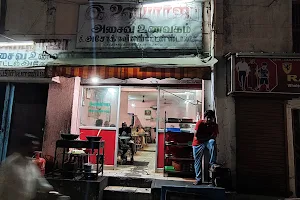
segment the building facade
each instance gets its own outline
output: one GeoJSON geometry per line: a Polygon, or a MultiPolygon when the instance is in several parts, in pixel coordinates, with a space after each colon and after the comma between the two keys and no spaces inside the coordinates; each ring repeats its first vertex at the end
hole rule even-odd
{"type": "Polygon", "coordinates": [[[294,1],[246,1],[216,0],[216,45],[215,50],[218,61],[216,65],[216,100],[218,119],[223,135],[219,138],[228,142],[219,145],[219,154],[229,165],[236,177],[236,188],[238,193],[242,193],[273,196],[298,196],[294,176],[295,169],[291,169],[294,165],[290,155],[295,151],[288,148],[291,144],[287,119],[291,117],[286,109],[289,105],[289,100],[297,98],[299,93],[298,89],[291,90],[287,85],[287,72],[283,69],[286,63],[292,63],[294,71],[298,67],[297,54],[294,54],[293,43],[298,35],[293,34],[293,27],[294,1]],[[245,66],[242,61],[247,62],[245,66]]]}
{"type": "MultiPolygon", "coordinates": [[[[139,78],[143,79],[155,76],[159,79],[180,77],[190,79],[194,77],[187,77],[191,72],[185,72],[190,68],[199,68],[195,74],[199,74],[198,78],[202,78],[204,82],[190,82],[195,84],[201,85],[206,97],[202,103],[203,109],[214,109],[215,105],[214,98],[214,71],[212,66],[216,63],[213,49],[214,43],[212,27],[212,22],[215,3],[210,1],[193,1],[189,2],[173,1],[136,1],[116,2],[117,6],[107,1],[96,1],[99,3],[88,3],[84,0],[60,1],[53,0],[47,1],[31,0],[27,1],[5,0],[2,5],[7,4],[6,15],[1,20],[6,26],[0,41],[6,41],[10,38],[19,41],[33,40],[41,47],[36,54],[47,57],[47,61],[42,63],[39,67],[50,65],[62,70],[51,73],[60,76],[55,83],[49,84],[48,101],[46,114],[45,131],[43,149],[44,153],[50,155],[54,154],[55,141],[60,138],[60,132],[65,130],[69,125],[72,133],[79,133],[78,112],[82,84],[88,84],[92,74],[82,66],[95,66],[95,72],[102,71],[96,75],[106,77],[107,80],[116,76],[122,81],[113,84],[124,84],[128,78],[139,78]],[[146,22],[134,21],[133,25],[142,32],[144,23],[149,26],[147,31],[152,34],[169,33],[175,29],[175,33],[181,35],[176,38],[163,38],[166,36],[160,35],[159,41],[150,41],[154,43],[133,49],[129,47],[123,48],[116,46],[106,46],[97,45],[105,38],[95,36],[96,32],[103,34],[114,32],[114,28],[118,29],[118,33],[129,31],[125,27],[116,27],[108,24],[114,20],[103,22],[109,29],[91,23],[101,19],[108,13],[104,14],[101,9],[110,10],[115,20],[120,23],[129,17],[137,7],[123,8],[127,4],[142,5],[142,10],[138,10],[140,16],[133,16],[141,18],[145,17],[151,19],[156,23],[161,19],[170,14],[177,19],[170,22],[166,21],[166,27],[160,27],[152,26],[146,22]],[[134,71],[133,67],[140,70],[140,73],[125,73],[125,76],[117,75],[124,71],[134,71]],[[146,72],[139,69],[149,66],[155,69],[146,72]],[[184,23],[182,27],[174,27],[187,19],[189,20],[189,24],[184,23]],[[174,41],[181,41],[179,46],[173,45],[174,41]],[[62,45],[65,49],[54,48],[62,45]],[[121,15],[117,11],[122,8],[121,15]],[[104,66],[104,72],[99,66],[104,66]],[[82,79],[74,77],[79,75],[82,79]],[[160,41],[172,41],[165,43],[160,41]],[[154,49],[152,45],[157,45],[154,49]],[[79,67],[83,67],[82,71],[79,67]],[[64,68],[66,66],[71,68],[64,68]]],[[[148,36],[140,38],[138,34],[130,39],[141,41],[157,39],[157,37],[152,38],[148,36]]],[[[115,38],[110,37],[109,45],[114,42],[115,38]]],[[[129,42],[126,33],[122,40],[129,42]]],[[[29,67],[33,66],[33,62],[27,62],[29,67]]]]}
{"type": "MultiPolygon", "coordinates": [[[[295,107],[297,103],[289,101],[298,96],[296,91],[289,95],[281,94],[252,92],[246,91],[242,92],[232,91],[232,65],[236,66],[240,58],[247,60],[274,59],[296,57],[296,55],[291,55],[297,48],[297,26],[292,14],[298,9],[293,5],[297,2],[291,0],[283,1],[261,0],[250,1],[217,0],[203,2],[202,48],[194,48],[190,51],[174,50],[152,51],[142,50],[127,52],[97,49],[97,57],[106,58],[105,64],[110,66],[132,63],[136,65],[141,65],[141,57],[149,64],[156,65],[169,63],[187,65],[195,64],[202,65],[201,60],[188,59],[178,60],[178,57],[191,54],[195,55],[199,54],[204,58],[214,58],[218,60],[217,64],[211,64],[212,68],[211,80],[204,80],[205,104],[205,109],[216,109],[220,133],[218,140],[218,161],[231,169],[237,191],[241,193],[258,194],[272,196],[288,196],[296,194],[295,169],[292,169],[294,156],[291,157],[289,152],[294,152],[293,149],[288,150],[289,143],[287,124],[289,123],[286,109],[290,104],[295,107]],[[160,61],[154,60],[163,57],[160,61]]],[[[77,64],[92,66],[93,62],[82,59],[92,57],[93,48],[76,48],[81,27],[78,27],[80,15],[80,5],[85,4],[84,0],[61,1],[13,0],[1,0],[7,4],[5,19],[1,18],[1,26],[5,25],[3,35],[19,40],[44,40],[50,43],[43,48],[51,55],[58,53],[61,57],[49,60],[49,63],[59,65],[72,65],[77,64]],[[57,52],[49,50],[51,42],[55,47],[61,40],[69,41],[65,52],[57,52]]],[[[79,89],[81,80],[74,78],[60,78],[61,85],[50,84],[44,141],[44,148],[47,154],[53,154],[54,141],[60,137],[59,132],[71,118],[76,118],[76,110],[74,106],[78,104],[79,89]],[[57,116],[55,108],[62,107],[63,113],[57,116]],[[63,93],[58,91],[63,87],[69,92],[63,93]]],[[[75,133],[77,128],[75,123],[71,128],[75,133]]],[[[101,65],[102,60],[98,60],[96,65],[101,65]]],[[[6,42],[7,38],[1,37],[6,42]]],[[[284,93],[289,91],[280,91],[284,93]]]]}

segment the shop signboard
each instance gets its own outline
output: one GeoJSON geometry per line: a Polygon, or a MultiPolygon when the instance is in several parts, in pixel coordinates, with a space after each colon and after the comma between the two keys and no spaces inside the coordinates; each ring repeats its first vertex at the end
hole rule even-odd
{"type": "Polygon", "coordinates": [[[142,4],[116,2],[105,3],[95,2],[80,6],[79,13],[76,48],[124,49],[202,49],[202,3],[197,1],[190,2],[170,1],[155,3],[140,3],[142,4]]]}
{"type": "Polygon", "coordinates": [[[272,93],[300,93],[300,59],[288,58],[265,58],[243,57],[237,57],[233,58],[232,67],[232,92],[241,92],[272,93]]]}
{"type": "Polygon", "coordinates": [[[39,67],[43,67],[47,65],[47,63],[52,62],[56,58],[58,54],[68,49],[68,40],[38,40],[40,41],[35,41],[35,45],[31,46],[22,46],[0,47],[0,68],[18,68],[39,67]]]}
{"type": "Polygon", "coordinates": [[[1,48],[0,51],[0,68],[22,68],[44,66],[48,65],[46,64],[54,60],[53,58],[55,58],[59,52],[60,51],[50,51],[48,52],[49,54],[48,54],[41,50],[9,50],[1,51],[1,48]],[[51,57],[49,53],[49,52],[51,52],[51,57]]]}
{"type": "Polygon", "coordinates": [[[43,69],[19,69],[15,70],[9,69],[11,70],[5,69],[0,69],[0,79],[5,77],[6,78],[45,78],[45,70],[43,69]]]}
{"type": "Polygon", "coordinates": [[[90,102],[89,105],[89,113],[109,113],[111,112],[110,109],[111,106],[110,103],[94,102],[90,102]]]}
{"type": "Polygon", "coordinates": [[[97,118],[103,115],[107,115],[110,119],[109,115],[110,117],[111,111],[111,105],[110,103],[100,102],[90,102],[89,105],[88,112],[88,116],[90,117],[97,118]]]}

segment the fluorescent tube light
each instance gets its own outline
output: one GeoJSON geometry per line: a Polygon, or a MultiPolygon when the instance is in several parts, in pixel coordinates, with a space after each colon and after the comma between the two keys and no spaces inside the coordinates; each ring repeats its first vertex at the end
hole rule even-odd
{"type": "Polygon", "coordinates": [[[34,44],[34,42],[32,41],[15,41],[11,42],[0,42],[0,47],[16,46],[33,46],[34,44]]]}

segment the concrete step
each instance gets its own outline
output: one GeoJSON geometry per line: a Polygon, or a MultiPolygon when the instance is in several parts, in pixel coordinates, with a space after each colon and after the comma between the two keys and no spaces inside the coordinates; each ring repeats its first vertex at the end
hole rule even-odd
{"type": "Polygon", "coordinates": [[[151,179],[144,178],[126,177],[118,177],[110,176],[112,177],[108,177],[108,186],[119,186],[130,187],[147,188],[151,188],[151,185],[153,180],[151,179]]]}
{"type": "Polygon", "coordinates": [[[150,200],[152,199],[151,192],[151,188],[144,188],[132,187],[114,186],[107,186],[104,191],[103,200],[114,200],[118,199],[119,200],[150,200]]]}

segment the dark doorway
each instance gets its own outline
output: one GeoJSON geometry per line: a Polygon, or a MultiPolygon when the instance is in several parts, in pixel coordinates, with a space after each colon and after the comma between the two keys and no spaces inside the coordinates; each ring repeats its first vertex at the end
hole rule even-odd
{"type": "Polygon", "coordinates": [[[296,193],[297,197],[300,197],[300,111],[299,109],[295,109],[293,110],[292,111],[293,128],[294,142],[294,147],[295,165],[295,171],[296,189],[296,193]]]}
{"type": "Polygon", "coordinates": [[[7,83],[0,83],[0,124],[2,124],[2,122],[3,118],[2,118],[4,106],[5,95],[6,91],[7,83]]]}
{"type": "MultiPolygon", "coordinates": [[[[7,153],[7,156],[11,155],[15,151],[18,146],[18,138],[26,133],[31,134],[39,138],[40,138],[40,151],[42,148],[42,144],[44,131],[46,110],[49,84],[22,84],[15,84],[14,102],[12,111],[10,131],[7,153]]],[[[29,148],[28,150],[29,157],[33,155],[29,148]]]]}

